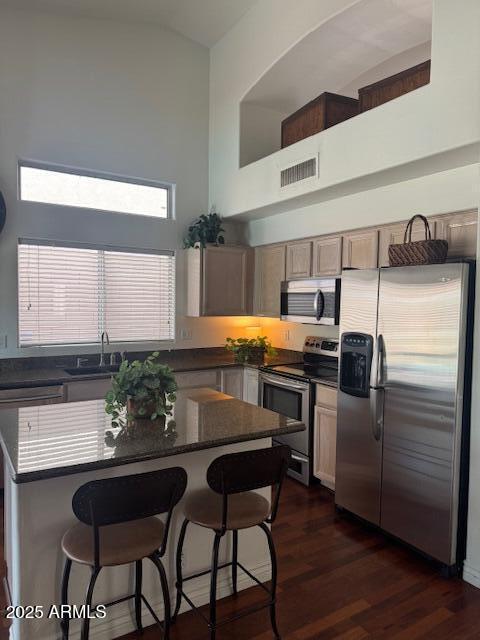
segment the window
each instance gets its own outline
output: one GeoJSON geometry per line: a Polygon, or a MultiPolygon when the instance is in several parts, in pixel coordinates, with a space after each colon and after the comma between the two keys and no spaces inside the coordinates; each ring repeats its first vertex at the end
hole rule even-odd
{"type": "Polygon", "coordinates": [[[18,249],[19,346],[80,344],[100,342],[102,332],[107,331],[111,342],[136,342],[174,340],[175,290],[175,261],[173,252],[146,252],[99,247],[67,246],[55,243],[21,240],[18,249]]]}
{"type": "Polygon", "coordinates": [[[162,218],[172,217],[173,197],[173,186],[171,185],[98,174],[94,175],[80,170],[73,170],[21,162],[19,166],[19,196],[21,200],[67,206],[89,208],[105,211],[162,218]]]}

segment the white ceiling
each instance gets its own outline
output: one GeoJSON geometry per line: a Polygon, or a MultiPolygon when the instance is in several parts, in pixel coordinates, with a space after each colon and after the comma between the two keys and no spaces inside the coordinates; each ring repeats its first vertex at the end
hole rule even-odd
{"type": "MultiPolygon", "coordinates": [[[[286,114],[291,113],[318,95],[326,91],[342,93],[344,89],[353,85],[358,77],[388,60],[410,50],[428,51],[432,25],[432,0],[360,0],[313,31],[289,51],[269,69],[244,98],[245,102],[252,103],[273,109],[286,114]]],[[[408,64],[398,69],[407,68],[408,64]]]]}
{"type": "Polygon", "coordinates": [[[255,4],[258,0],[0,0],[0,5],[20,9],[32,9],[54,13],[60,13],[77,16],[156,24],[169,28],[207,47],[211,47],[224,36],[247,11],[255,4]]]}

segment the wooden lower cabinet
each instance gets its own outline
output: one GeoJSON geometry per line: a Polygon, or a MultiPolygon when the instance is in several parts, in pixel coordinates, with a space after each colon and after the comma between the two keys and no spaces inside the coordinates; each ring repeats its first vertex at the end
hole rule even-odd
{"type": "Polygon", "coordinates": [[[239,399],[243,399],[243,388],[244,384],[243,377],[243,367],[227,367],[225,368],[218,368],[176,373],[175,376],[177,383],[179,389],[189,389],[205,387],[221,391],[239,399]]]}
{"type": "Polygon", "coordinates": [[[243,380],[244,372],[243,367],[237,367],[233,368],[225,368],[221,370],[221,391],[224,393],[239,399],[243,400],[243,380]]]}
{"type": "Polygon", "coordinates": [[[111,378],[105,378],[101,379],[80,380],[69,382],[64,384],[64,398],[66,402],[74,402],[98,399],[103,399],[108,391],[112,388],[111,378]]]}
{"type": "Polygon", "coordinates": [[[207,369],[202,370],[174,373],[178,388],[179,389],[184,389],[204,387],[212,388],[218,390],[221,388],[221,384],[220,371],[217,369],[207,369]]]}
{"type": "Polygon", "coordinates": [[[317,403],[314,408],[314,449],[313,474],[317,478],[327,487],[334,490],[335,486],[336,446],[337,418],[336,402],[337,390],[329,388],[325,394],[322,389],[328,389],[317,384],[317,403]],[[324,402],[324,404],[318,404],[318,402],[324,402]]]}
{"type": "Polygon", "coordinates": [[[258,405],[259,399],[259,373],[257,369],[252,369],[248,367],[245,367],[243,377],[243,400],[254,405],[258,405]]]}
{"type": "Polygon", "coordinates": [[[343,268],[353,268],[360,269],[377,268],[378,264],[378,238],[379,234],[378,229],[367,229],[359,231],[345,234],[343,237],[343,268]]]}

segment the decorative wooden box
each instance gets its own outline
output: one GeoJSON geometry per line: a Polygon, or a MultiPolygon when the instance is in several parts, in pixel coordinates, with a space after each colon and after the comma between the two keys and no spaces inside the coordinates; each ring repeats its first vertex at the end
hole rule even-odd
{"type": "Polygon", "coordinates": [[[359,89],[359,109],[360,113],[371,109],[427,84],[430,82],[430,73],[431,61],[428,60],[424,62],[382,80],[359,89]]]}
{"type": "Polygon", "coordinates": [[[281,147],[283,148],[335,125],[358,114],[358,101],[357,99],[331,93],[325,92],[307,104],[285,119],[282,123],[281,147]]]}

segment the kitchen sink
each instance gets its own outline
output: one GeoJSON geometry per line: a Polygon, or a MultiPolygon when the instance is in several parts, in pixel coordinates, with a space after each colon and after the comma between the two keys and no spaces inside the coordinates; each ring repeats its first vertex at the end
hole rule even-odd
{"type": "Polygon", "coordinates": [[[98,366],[86,366],[71,368],[66,368],[65,370],[68,374],[73,375],[81,375],[102,374],[114,373],[119,371],[120,364],[115,365],[111,365],[102,367],[98,366]]]}

